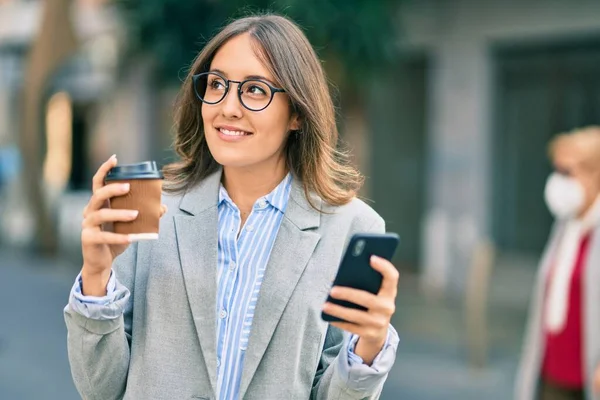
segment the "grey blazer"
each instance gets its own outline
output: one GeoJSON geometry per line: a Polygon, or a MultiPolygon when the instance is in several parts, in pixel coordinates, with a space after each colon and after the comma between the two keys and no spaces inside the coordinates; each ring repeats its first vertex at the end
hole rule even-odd
{"type": "MultiPolygon", "coordinates": [[[[516,376],[515,395],[515,400],[533,400],[537,399],[537,393],[540,376],[542,359],[545,346],[542,325],[543,300],[545,296],[544,283],[547,279],[552,259],[564,226],[559,223],[553,229],[546,249],[540,263],[538,274],[532,297],[520,366],[516,376]]],[[[600,400],[600,396],[594,393],[592,386],[594,370],[600,365],[600,234],[600,227],[593,231],[582,283],[583,295],[583,336],[584,368],[586,383],[586,399],[591,400],[600,400]]]]}
{"type": "MultiPolygon", "coordinates": [[[[214,399],[217,379],[216,352],[217,199],[221,172],[210,176],[183,196],[163,196],[170,211],[161,219],[160,240],[133,245],[116,259],[113,267],[119,282],[131,292],[129,299],[115,305],[125,310],[112,320],[88,319],[67,305],[65,315],[68,332],[68,351],[74,382],[83,398],[100,400],[121,399],[214,399]]],[[[327,212],[320,213],[311,208],[298,181],[294,180],[288,205],[268,263],[256,310],[243,370],[239,398],[250,400],[306,400],[377,399],[387,375],[378,373],[363,365],[344,378],[338,369],[336,357],[348,357],[343,350],[346,334],[320,320],[321,310],[349,237],[356,232],[384,232],[384,220],[360,199],[340,207],[325,206],[316,196],[313,201],[327,212]]],[[[395,360],[395,347],[384,350],[378,365],[388,372],[395,360]]]]}

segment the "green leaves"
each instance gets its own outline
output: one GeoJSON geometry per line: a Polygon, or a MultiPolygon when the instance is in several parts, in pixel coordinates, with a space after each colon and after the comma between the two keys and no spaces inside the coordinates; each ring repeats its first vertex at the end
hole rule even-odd
{"type": "Polygon", "coordinates": [[[395,45],[398,35],[395,28],[397,23],[395,2],[390,0],[182,0],[114,0],[123,14],[131,39],[130,53],[147,52],[152,53],[158,61],[161,77],[168,81],[179,80],[181,69],[187,67],[206,41],[231,19],[259,12],[270,11],[289,16],[302,27],[322,59],[332,61],[331,65],[326,64],[327,69],[334,68],[338,79],[343,79],[352,86],[357,86],[365,74],[376,72],[380,66],[391,63],[395,55],[395,45]]]}

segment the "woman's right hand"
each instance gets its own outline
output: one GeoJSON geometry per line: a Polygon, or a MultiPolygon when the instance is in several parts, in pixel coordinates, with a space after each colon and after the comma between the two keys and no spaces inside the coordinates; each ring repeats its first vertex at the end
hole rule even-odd
{"type": "MultiPolygon", "coordinates": [[[[127,249],[131,241],[128,235],[114,233],[103,229],[103,226],[110,227],[115,221],[131,221],[137,218],[138,210],[121,210],[109,208],[109,198],[124,195],[129,191],[129,184],[118,183],[104,184],[105,177],[110,169],[117,165],[117,160],[115,154],[104,162],[93,177],[92,197],[83,212],[83,217],[81,239],[82,244],[83,266],[81,274],[83,286],[82,290],[84,295],[97,296],[106,296],[106,288],[110,275],[113,260],[127,249]]],[[[165,206],[161,206],[161,216],[166,211],[165,206]]]]}

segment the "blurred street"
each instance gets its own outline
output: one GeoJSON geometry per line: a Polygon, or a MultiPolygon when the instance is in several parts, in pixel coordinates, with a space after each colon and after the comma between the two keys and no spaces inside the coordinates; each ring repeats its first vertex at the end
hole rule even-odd
{"type": "Polygon", "coordinates": [[[0,331],[0,399],[13,400],[32,400],[36,399],[61,400],[79,399],[79,397],[72,383],[68,364],[66,344],[66,329],[62,315],[62,309],[66,303],[76,268],[72,265],[63,265],[25,254],[3,249],[0,253],[0,301],[2,305],[0,331]]]}
{"type": "MultiPolygon", "coordinates": [[[[387,231],[399,233],[402,242],[393,262],[402,276],[393,321],[401,339],[396,362],[383,391],[382,400],[511,400],[534,277],[555,218],[546,195],[548,183],[557,171],[570,171],[568,190],[557,190],[559,200],[584,183],[598,180],[577,178],[571,166],[558,166],[548,147],[558,135],[587,127],[600,134],[600,0],[529,0],[439,0],[374,2],[370,0],[333,0],[322,2],[271,0],[267,8],[298,23],[317,52],[332,88],[341,143],[366,179],[359,193],[385,221],[387,231]]],[[[89,201],[92,176],[111,154],[116,154],[120,165],[153,160],[161,167],[181,159],[173,143],[174,134],[181,131],[176,104],[185,77],[213,67],[189,68],[207,40],[231,19],[265,11],[268,2],[257,0],[128,0],[0,0],[0,305],[0,400],[69,400],[79,398],[69,371],[63,310],[81,262],[81,212],[89,201]]],[[[260,117],[242,106],[243,116],[260,117]]],[[[302,88],[282,86],[289,95],[302,88]]],[[[600,160],[600,138],[597,151],[589,160],[600,160]]],[[[203,105],[195,84],[197,107],[203,105]]]]}
{"type": "MultiPolygon", "coordinates": [[[[525,276],[519,278],[508,269],[494,275],[495,289],[491,290],[492,302],[490,313],[491,348],[488,367],[479,371],[467,367],[463,324],[460,308],[451,302],[426,300],[418,292],[415,278],[403,276],[399,294],[398,309],[394,323],[401,337],[396,365],[386,384],[382,400],[408,399],[413,400],[471,399],[504,400],[511,398],[512,382],[516,367],[525,310],[511,293],[522,293],[530,278],[525,276]],[[512,282],[511,290],[507,286],[502,284],[503,279],[512,282]],[[513,286],[520,280],[523,287],[513,286]]],[[[0,334],[0,399],[15,400],[69,400],[79,398],[71,381],[66,352],[66,331],[61,313],[78,268],[74,263],[51,261],[5,248],[0,250],[0,302],[3,306],[0,334]]]]}

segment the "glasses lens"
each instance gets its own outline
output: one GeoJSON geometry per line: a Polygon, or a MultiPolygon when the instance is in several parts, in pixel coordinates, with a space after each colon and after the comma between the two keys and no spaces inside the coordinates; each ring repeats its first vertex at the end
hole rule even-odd
{"type": "Polygon", "coordinates": [[[219,102],[225,97],[227,90],[227,83],[220,75],[213,73],[204,73],[199,75],[196,81],[196,86],[195,88],[197,96],[205,103],[214,104],[219,102]]]}
{"type": "Polygon", "coordinates": [[[266,107],[271,100],[272,94],[271,90],[267,84],[261,81],[252,80],[244,82],[240,89],[242,103],[248,108],[252,110],[260,110],[266,107]]]}

